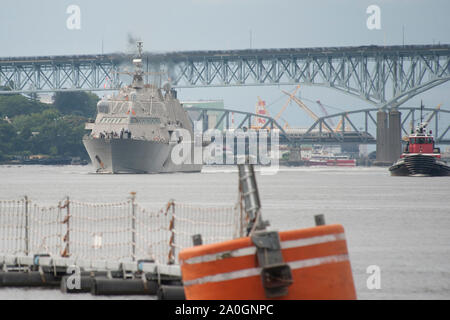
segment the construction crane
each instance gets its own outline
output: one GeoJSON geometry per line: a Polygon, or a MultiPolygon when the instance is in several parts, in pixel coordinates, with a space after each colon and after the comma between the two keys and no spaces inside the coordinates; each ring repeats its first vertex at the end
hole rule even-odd
{"type": "MultiPolygon", "coordinates": [[[[317,100],[316,103],[318,104],[325,116],[328,116],[329,115],[327,111],[320,101],[321,100],[317,100]]],[[[335,126],[334,122],[332,118],[329,118],[330,124],[333,126],[331,127],[335,127],[335,126]]]]}
{"type": "Polygon", "coordinates": [[[286,109],[290,103],[293,98],[296,94],[300,87],[300,85],[297,85],[295,89],[290,93],[288,93],[289,97],[285,104],[283,106],[278,113],[274,118],[276,120],[278,120],[286,109]]]}
{"type": "MultiPolygon", "coordinates": [[[[341,130],[343,122],[342,117],[339,122],[338,123],[338,124],[334,130],[334,132],[339,132],[341,130]]],[[[347,128],[343,129],[346,130],[346,129],[347,128]]]]}
{"type": "MultiPolygon", "coordinates": [[[[335,124],[332,118],[328,118],[333,128],[334,127],[335,127],[334,132],[338,132],[341,130],[343,122],[342,117],[339,121],[336,127],[335,124]]],[[[325,115],[326,116],[328,116],[328,113],[325,108],[320,101],[321,100],[317,100],[316,102],[320,107],[325,115]]],[[[343,129],[346,131],[348,131],[348,128],[343,129]]]]}
{"type": "MultiPolygon", "coordinates": [[[[310,117],[317,121],[318,119],[319,121],[319,117],[310,109],[298,98],[294,96],[291,96],[289,92],[287,92],[284,90],[282,90],[283,93],[291,97],[292,100],[297,103],[297,105],[307,113],[310,117]]],[[[332,132],[331,131],[328,127],[329,126],[324,126],[321,128],[328,132],[332,132]]]]}
{"type": "MultiPolygon", "coordinates": [[[[287,121],[281,117],[281,116],[291,102],[292,98],[297,92],[301,85],[297,85],[293,92],[290,93],[287,101],[273,119],[276,121],[281,118],[283,120],[285,124],[284,123],[283,129],[289,128],[290,127],[287,121]]],[[[268,110],[265,106],[265,101],[263,101],[259,96],[257,97],[258,101],[256,107],[255,113],[258,114],[262,114],[270,117],[270,114],[268,110]]],[[[253,123],[251,128],[254,129],[259,129],[264,125],[266,120],[262,118],[255,118],[254,123],[253,123]]]]}

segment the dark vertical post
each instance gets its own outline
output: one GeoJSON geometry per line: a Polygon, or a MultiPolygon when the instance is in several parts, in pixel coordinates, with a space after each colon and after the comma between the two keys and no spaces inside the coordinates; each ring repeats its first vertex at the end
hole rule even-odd
{"type": "Polygon", "coordinates": [[[194,246],[198,246],[203,244],[202,239],[202,238],[201,234],[196,234],[192,236],[193,244],[194,246]]]}
{"type": "Polygon", "coordinates": [[[323,214],[318,214],[320,215],[315,215],[314,218],[315,218],[315,222],[316,226],[326,225],[325,224],[325,219],[323,214]]]}
{"type": "Polygon", "coordinates": [[[319,140],[320,142],[322,138],[322,134],[323,124],[322,120],[319,120],[319,140]]]}
{"type": "Polygon", "coordinates": [[[434,114],[435,118],[435,130],[434,135],[435,137],[439,137],[438,130],[438,117],[439,113],[438,112],[440,111],[436,111],[435,116],[434,114]]]}
{"type": "Polygon", "coordinates": [[[229,126],[230,128],[229,123],[229,113],[227,110],[226,115],[226,130],[229,130],[229,126]]]}
{"type": "Polygon", "coordinates": [[[368,115],[369,111],[366,111],[365,114],[365,131],[367,134],[368,130],[368,115]]]}

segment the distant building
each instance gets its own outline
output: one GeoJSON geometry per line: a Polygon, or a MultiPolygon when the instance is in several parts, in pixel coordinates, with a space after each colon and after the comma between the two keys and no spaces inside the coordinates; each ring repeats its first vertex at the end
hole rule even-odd
{"type": "MultiPolygon", "coordinates": [[[[181,101],[181,103],[186,110],[192,107],[201,108],[207,108],[224,109],[224,100],[196,100],[194,101],[181,101]]],[[[221,114],[221,112],[207,111],[207,123],[208,129],[214,129],[221,114]]],[[[193,111],[188,112],[194,116],[192,120],[196,120],[200,115],[200,111],[195,112],[193,111]]],[[[218,127],[221,131],[224,127],[223,123],[218,127]]]]}

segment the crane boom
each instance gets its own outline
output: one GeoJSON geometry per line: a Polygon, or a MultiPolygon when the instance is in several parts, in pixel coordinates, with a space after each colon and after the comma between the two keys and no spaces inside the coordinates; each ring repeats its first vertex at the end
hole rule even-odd
{"type": "MultiPolygon", "coordinates": [[[[292,96],[292,100],[302,109],[307,112],[308,115],[315,120],[317,120],[320,118],[310,109],[298,98],[294,96],[292,96]]],[[[330,132],[330,130],[326,125],[324,129],[328,132],[330,132]]],[[[289,96],[291,95],[287,92],[283,90],[282,91],[282,92],[289,96]]]]}
{"type": "Polygon", "coordinates": [[[287,101],[283,106],[278,113],[274,118],[274,120],[278,120],[286,109],[293,98],[299,89],[300,88],[300,84],[299,86],[298,84],[292,93],[289,93],[289,97],[287,101]]]}
{"type": "MultiPolygon", "coordinates": [[[[320,101],[321,100],[317,100],[316,103],[318,104],[325,116],[328,116],[329,115],[327,111],[320,101]]],[[[331,127],[335,127],[335,126],[334,122],[332,118],[329,118],[330,124],[333,126],[331,127]]]]}
{"type": "MultiPolygon", "coordinates": [[[[301,108],[308,113],[308,115],[314,119],[314,120],[318,120],[319,118],[316,114],[305,105],[301,100],[294,96],[292,96],[292,101],[293,99],[300,107],[301,108]]],[[[282,91],[283,93],[289,96],[291,96],[287,91],[283,90],[282,91]]]]}

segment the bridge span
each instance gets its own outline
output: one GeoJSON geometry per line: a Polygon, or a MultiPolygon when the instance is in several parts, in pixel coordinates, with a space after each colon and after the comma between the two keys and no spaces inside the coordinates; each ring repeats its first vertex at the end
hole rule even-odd
{"type": "MultiPolygon", "coordinates": [[[[414,96],[446,82],[450,79],[450,45],[374,46],[274,49],[195,51],[160,53],[145,53],[144,62],[149,71],[162,71],[166,73],[173,86],[178,88],[244,86],[283,85],[300,84],[332,88],[359,98],[375,107],[382,108],[398,107],[414,96]]],[[[0,86],[7,90],[0,90],[0,94],[87,90],[93,91],[116,90],[123,85],[120,73],[131,59],[131,55],[117,53],[102,55],[79,55],[32,57],[16,57],[0,58],[0,86]]]]}
{"type": "MultiPolygon", "coordinates": [[[[212,111],[216,118],[214,129],[228,130],[256,128],[254,123],[258,123],[257,119],[264,119],[263,123],[255,129],[260,130],[268,130],[279,129],[280,143],[291,145],[314,144],[330,144],[335,145],[358,144],[377,144],[376,135],[378,127],[378,118],[377,113],[381,111],[377,108],[364,109],[329,115],[320,118],[307,128],[286,128],[269,116],[241,111],[236,108],[224,109],[216,108],[190,107],[186,109],[193,120],[202,122],[203,131],[208,130],[209,115],[212,111]],[[339,130],[332,128],[328,122],[332,117],[342,121],[339,130]]],[[[450,145],[450,110],[428,108],[424,108],[425,115],[436,138],[436,144],[450,145]]],[[[416,124],[420,119],[420,107],[399,107],[401,135],[407,136],[411,130],[411,123],[416,124]]]]}

